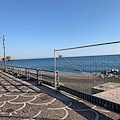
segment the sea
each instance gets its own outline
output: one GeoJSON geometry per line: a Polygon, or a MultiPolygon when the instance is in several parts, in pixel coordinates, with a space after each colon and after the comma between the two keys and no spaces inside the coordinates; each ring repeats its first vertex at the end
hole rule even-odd
{"type": "MultiPolygon", "coordinates": [[[[82,74],[81,71],[79,71],[81,70],[86,73],[89,74],[99,74],[103,72],[104,71],[108,71],[113,69],[117,69],[120,70],[120,55],[99,55],[97,56],[85,56],[69,57],[65,57],[65,59],[61,57],[62,58],[56,58],[56,68],[60,73],[65,74],[82,74]],[[80,70],[78,70],[77,68],[81,69],[80,70]]],[[[11,61],[6,62],[6,65],[14,66],[27,67],[37,69],[37,68],[41,68],[43,70],[54,70],[54,58],[41,58],[37,59],[23,59],[19,60],[11,61]]],[[[3,64],[3,62],[0,62],[0,64],[3,64]]]]}

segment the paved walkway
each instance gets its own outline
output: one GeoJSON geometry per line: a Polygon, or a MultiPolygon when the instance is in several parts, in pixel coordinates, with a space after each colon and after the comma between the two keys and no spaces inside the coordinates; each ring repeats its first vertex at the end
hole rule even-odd
{"type": "Polygon", "coordinates": [[[108,90],[111,92],[113,95],[111,95],[108,91],[105,91],[105,92],[100,92],[100,93],[94,94],[94,96],[101,98],[120,104],[120,87],[113,89],[108,90]],[[118,99],[116,97],[118,97],[118,99]],[[115,96],[112,96],[115,95],[115,96]],[[115,96],[117,96],[115,97],[115,96]]]}
{"type": "Polygon", "coordinates": [[[63,92],[61,93],[55,93],[52,89],[48,88],[45,86],[35,87],[36,83],[34,82],[29,83],[23,80],[14,77],[8,74],[1,71],[0,72],[0,120],[26,120],[31,119],[36,120],[34,119],[41,120],[118,120],[120,119],[120,115],[114,113],[103,109],[79,99],[73,99],[73,97],[70,98],[69,94],[63,92]]]}

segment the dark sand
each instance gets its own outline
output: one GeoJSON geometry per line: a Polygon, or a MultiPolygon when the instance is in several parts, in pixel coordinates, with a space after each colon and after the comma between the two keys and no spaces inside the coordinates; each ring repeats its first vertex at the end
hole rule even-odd
{"type": "MultiPolygon", "coordinates": [[[[89,75],[73,74],[60,74],[59,77],[60,85],[65,85],[63,86],[69,87],[73,89],[81,91],[87,93],[92,94],[92,92],[91,88],[97,86],[99,86],[100,83],[101,85],[105,83],[111,82],[116,83],[120,83],[120,79],[119,77],[117,78],[112,77],[110,78],[106,76],[105,78],[101,78],[100,75],[89,75]]],[[[47,80],[50,81],[54,82],[54,74],[46,73],[48,74],[44,73],[42,78],[47,80]],[[47,77],[43,76],[45,75],[49,76],[47,77]]]]}

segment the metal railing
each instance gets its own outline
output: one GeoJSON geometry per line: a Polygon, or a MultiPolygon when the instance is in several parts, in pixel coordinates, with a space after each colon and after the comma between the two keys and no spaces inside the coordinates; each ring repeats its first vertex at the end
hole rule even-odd
{"type": "Polygon", "coordinates": [[[36,69],[27,67],[14,66],[6,65],[4,68],[4,65],[0,65],[0,70],[4,71],[5,72],[15,76],[19,78],[23,78],[27,80],[27,81],[30,80],[37,80],[37,85],[42,85],[42,83],[44,83],[51,86],[55,87],[55,91],[56,90],[58,89],[59,85],[59,72],[60,71],[56,70],[54,75],[54,71],[50,70],[43,70],[40,68],[36,69]],[[56,78],[57,82],[56,84],[55,80],[56,78]],[[57,89],[56,89],[55,85],[57,85],[57,89]]]}
{"type": "Polygon", "coordinates": [[[99,44],[88,45],[84,46],[69,48],[62,49],[58,49],[54,50],[54,70],[58,69],[61,73],[59,76],[60,80],[61,81],[59,82],[63,84],[62,86],[61,84],[59,89],[67,92],[84,99],[98,105],[117,112],[120,113],[120,97],[117,91],[120,87],[120,70],[119,66],[120,62],[119,63],[120,53],[120,41],[116,41],[116,42],[103,43],[99,44]],[[114,91],[111,89],[115,89],[114,91]],[[115,87],[110,87],[113,86],[115,87]]]}

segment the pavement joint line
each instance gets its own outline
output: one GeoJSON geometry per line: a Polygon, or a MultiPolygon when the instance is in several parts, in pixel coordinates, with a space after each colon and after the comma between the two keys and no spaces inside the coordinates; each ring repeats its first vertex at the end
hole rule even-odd
{"type": "Polygon", "coordinates": [[[23,103],[23,106],[20,108],[14,111],[16,112],[24,108],[25,108],[26,104],[27,103],[23,103]]]}
{"type": "Polygon", "coordinates": [[[56,110],[59,110],[67,108],[71,106],[72,104],[71,100],[69,104],[69,105],[64,107],[56,108],[48,108],[48,110],[54,110],[52,109],[56,110]]]}
{"type": "Polygon", "coordinates": [[[66,115],[62,118],[58,120],[63,120],[67,118],[69,113],[68,112],[64,107],[63,109],[66,113],[66,115]]]}
{"type": "Polygon", "coordinates": [[[16,86],[6,79],[3,80],[5,80],[9,83],[14,86],[19,90],[22,92],[23,92],[21,89],[16,86]]]}
{"type": "Polygon", "coordinates": [[[47,106],[49,104],[53,103],[56,99],[55,97],[51,102],[43,103],[30,103],[29,101],[29,104],[34,105],[46,105],[47,106]]]}
{"type": "Polygon", "coordinates": [[[30,118],[31,119],[33,119],[37,117],[42,111],[39,111],[37,114],[30,118]]]}
{"type": "Polygon", "coordinates": [[[8,90],[4,85],[3,87],[3,83],[2,85],[0,81],[0,84],[4,89],[8,91],[8,90]]]}
{"type": "Polygon", "coordinates": [[[6,103],[5,101],[0,107],[3,107],[6,103]]]}

